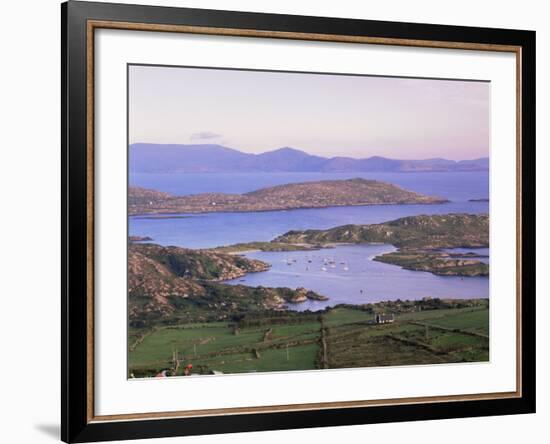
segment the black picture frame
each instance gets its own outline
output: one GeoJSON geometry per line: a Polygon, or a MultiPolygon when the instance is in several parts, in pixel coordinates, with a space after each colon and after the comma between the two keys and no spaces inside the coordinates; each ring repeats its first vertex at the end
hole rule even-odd
{"type": "Polygon", "coordinates": [[[62,276],[62,388],[61,435],[64,442],[83,442],[301,428],[515,414],[535,413],[535,99],[535,31],[529,31],[408,23],[177,8],[70,1],[61,5],[62,102],[62,176],[62,276]],[[87,150],[91,136],[88,130],[87,80],[89,75],[87,44],[89,20],[250,30],[275,32],[440,42],[458,42],[489,45],[511,45],[520,48],[521,104],[521,202],[521,293],[520,366],[521,395],[509,398],[379,405],[359,407],[340,407],[309,410],[240,413],[228,415],[121,420],[115,421],[95,421],[90,415],[89,376],[93,369],[88,358],[90,337],[93,333],[93,321],[87,296],[90,289],[89,249],[90,185],[88,178],[90,163],[87,150]]]}

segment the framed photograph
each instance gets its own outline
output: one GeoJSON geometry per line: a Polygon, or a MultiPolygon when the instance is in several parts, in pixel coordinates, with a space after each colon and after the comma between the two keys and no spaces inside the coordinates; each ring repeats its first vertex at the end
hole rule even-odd
{"type": "Polygon", "coordinates": [[[81,442],[535,412],[535,32],[526,31],[68,1],[62,5],[62,254],[62,440],[81,442]]]}

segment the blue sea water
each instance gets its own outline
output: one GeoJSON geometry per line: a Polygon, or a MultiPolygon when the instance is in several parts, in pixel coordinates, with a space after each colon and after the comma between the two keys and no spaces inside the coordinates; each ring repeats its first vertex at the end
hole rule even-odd
{"type": "MultiPolygon", "coordinates": [[[[271,267],[268,271],[249,274],[242,278],[225,282],[236,285],[283,287],[295,288],[303,287],[329,297],[328,301],[308,301],[291,305],[292,309],[300,311],[309,309],[313,311],[342,303],[353,304],[361,304],[386,300],[405,299],[414,300],[431,297],[462,299],[487,297],[489,293],[489,280],[485,277],[473,277],[437,276],[431,273],[406,270],[394,265],[384,263],[372,260],[375,256],[396,250],[392,245],[342,245],[334,248],[311,251],[281,252],[256,252],[246,253],[247,257],[270,263],[271,267]]],[[[470,251],[486,254],[488,249],[483,252],[471,248],[470,251]]]]}
{"type": "MultiPolygon", "coordinates": [[[[489,198],[489,172],[455,172],[451,173],[302,173],[176,174],[132,174],[129,184],[182,195],[209,192],[241,193],[280,184],[310,181],[359,177],[389,182],[417,192],[446,198],[451,202],[434,205],[388,205],[340,207],[245,213],[229,213],[185,214],[169,217],[134,216],[129,218],[129,235],[151,237],[154,243],[192,248],[206,248],[252,241],[268,241],[290,230],[325,229],[341,225],[379,223],[402,217],[423,214],[470,213],[489,213],[489,202],[471,202],[470,199],[489,198]]],[[[366,260],[378,251],[392,250],[393,246],[340,246],[332,251],[350,264],[347,272],[310,270],[299,272],[299,268],[283,264],[282,259],[302,260],[302,255],[312,252],[272,253],[259,252],[247,254],[273,264],[268,272],[247,275],[243,283],[250,285],[279,286],[301,286],[315,290],[331,298],[329,303],[365,301],[414,298],[429,296],[466,298],[473,297],[489,297],[488,278],[438,277],[428,273],[403,270],[395,266],[366,260]]],[[[299,305],[296,309],[320,307],[328,303],[310,302],[299,305]]],[[[319,255],[329,255],[328,250],[320,250],[319,255]]]]}

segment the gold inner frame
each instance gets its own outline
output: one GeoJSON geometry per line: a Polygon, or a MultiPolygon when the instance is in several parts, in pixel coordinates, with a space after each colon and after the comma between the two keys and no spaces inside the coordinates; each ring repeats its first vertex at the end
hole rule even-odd
{"type": "Polygon", "coordinates": [[[210,416],[331,409],[413,404],[518,398],[522,396],[522,313],[521,268],[522,246],[521,234],[522,218],[521,210],[522,194],[521,184],[522,172],[521,157],[522,149],[522,110],[521,106],[522,88],[521,70],[522,66],[522,46],[475,43],[437,41],[338,35],[207,27],[139,23],[93,20],[87,20],[87,27],[87,226],[87,419],[88,423],[96,422],[206,416],[210,416]],[[514,53],[516,57],[516,249],[516,390],[512,392],[504,392],[438,396],[412,397],[377,400],[349,401],[247,407],[192,410],[165,412],[151,412],[96,416],[94,410],[94,213],[94,31],[101,28],[125,30],[186,33],[194,34],[318,41],[415,47],[454,49],[514,53]]]}

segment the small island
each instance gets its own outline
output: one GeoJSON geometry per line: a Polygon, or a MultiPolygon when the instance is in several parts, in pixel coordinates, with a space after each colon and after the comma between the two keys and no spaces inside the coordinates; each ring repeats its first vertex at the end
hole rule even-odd
{"type": "Polygon", "coordinates": [[[449,202],[445,199],[421,194],[384,182],[358,178],[345,180],[329,180],[288,184],[265,188],[242,194],[214,193],[203,193],[194,195],[178,196],[144,188],[130,187],[128,195],[128,211],[130,215],[191,213],[276,211],[291,209],[322,208],[340,206],[349,206],[403,204],[439,204],[449,202]]]}

